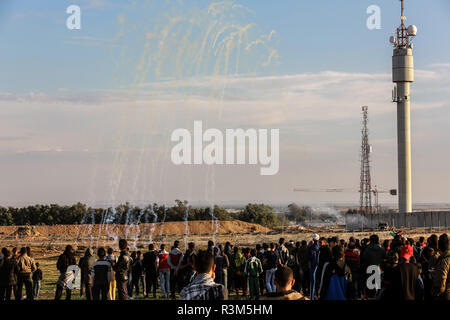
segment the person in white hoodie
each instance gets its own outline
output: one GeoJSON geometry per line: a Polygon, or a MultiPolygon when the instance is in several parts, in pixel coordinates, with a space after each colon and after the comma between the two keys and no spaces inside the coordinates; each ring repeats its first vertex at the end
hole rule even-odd
{"type": "Polygon", "coordinates": [[[180,241],[176,240],[172,249],[169,254],[168,261],[168,263],[170,267],[170,284],[171,298],[174,299],[176,298],[175,294],[176,290],[176,288],[178,285],[178,272],[181,262],[183,258],[183,253],[179,248],[179,242],[180,241]]]}

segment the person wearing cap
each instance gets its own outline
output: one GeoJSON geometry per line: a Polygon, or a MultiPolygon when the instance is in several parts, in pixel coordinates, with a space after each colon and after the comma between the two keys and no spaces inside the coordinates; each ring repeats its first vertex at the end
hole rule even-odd
{"type": "Polygon", "coordinates": [[[415,300],[415,288],[419,273],[418,269],[416,265],[410,262],[410,260],[413,255],[413,247],[409,244],[405,244],[401,249],[400,254],[400,258],[399,265],[393,270],[392,277],[392,299],[403,300],[415,300]]]}

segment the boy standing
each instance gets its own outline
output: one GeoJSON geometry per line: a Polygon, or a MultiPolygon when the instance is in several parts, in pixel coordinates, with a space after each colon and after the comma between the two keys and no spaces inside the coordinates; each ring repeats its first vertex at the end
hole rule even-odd
{"type": "Polygon", "coordinates": [[[40,289],[40,285],[42,278],[43,280],[43,275],[42,271],[38,262],[36,262],[36,269],[33,273],[32,277],[33,283],[32,291],[33,291],[34,298],[38,298],[39,297],[40,289]]]}

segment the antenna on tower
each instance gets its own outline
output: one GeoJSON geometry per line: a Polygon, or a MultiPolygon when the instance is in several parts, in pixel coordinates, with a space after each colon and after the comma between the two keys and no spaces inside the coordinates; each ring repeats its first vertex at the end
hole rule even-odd
{"type": "Polygon", "coordinates": [[[361,165],[360,188],[360,213],[366,213],[373,214],[372,201],[372,189],[371,184],[370,163],[370,159],[371,147],[369,143],[368,116],[368,106],[362,106],[363,116],[362,136],[361,153],[361,165]]]}
{"type": "Polygon", "coordinates": [[[394,32],[394,36],[391,36],[389,41],[394,47],[399,48],[408,48],[413,46],[412,43],[413,38],[417,35],[417,27],[413,25],[406,27],[405,22],[407,18],[405,15],[405,5],[404,0],[400,0],[401,2],[401,17],[400,15],[401,24],[396,30],[396,32],[394,32]]]}

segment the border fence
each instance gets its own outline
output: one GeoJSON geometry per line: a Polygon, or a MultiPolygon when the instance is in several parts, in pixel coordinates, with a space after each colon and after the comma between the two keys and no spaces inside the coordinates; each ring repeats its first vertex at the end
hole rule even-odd
{"type": "Polygon", "coordinates": [[[371,214],[362,214],[358,213],[345,215],[346,228],[348,231],[368,229],[371,228],[378,228],[385,223],[388,227],[401,228],[446,228],[450,227],[450,211],[434,211],[430,212],[397,213],[371,214]]]}

